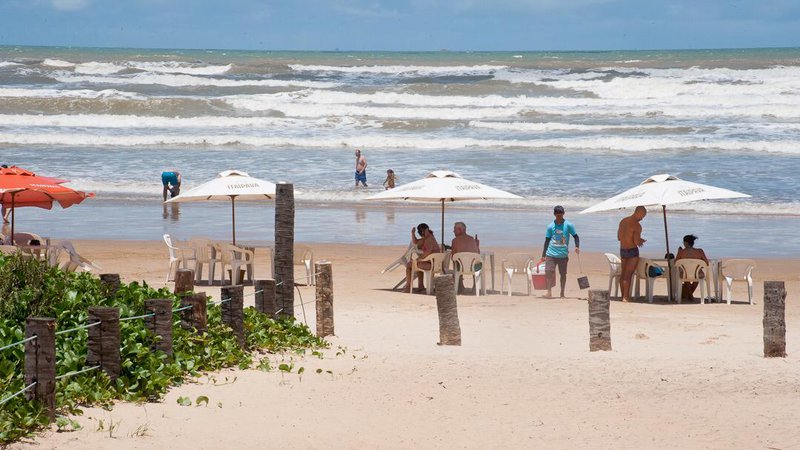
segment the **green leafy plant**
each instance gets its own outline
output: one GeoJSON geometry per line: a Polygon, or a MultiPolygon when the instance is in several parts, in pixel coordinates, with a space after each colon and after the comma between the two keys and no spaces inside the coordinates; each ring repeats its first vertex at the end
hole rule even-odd
{"type": "MultiPolygon", "coordinates": [[[[182,384],[187,377],[231,367],[249,368],[253,365],[253,351],[273,353],[316,351],[329,345],[323,340],[318,338],[304,325],[291,318],[272,319],[250,308],[244,310],[245,348],[240,347],[231,329],[222,322],[221,307],[214,305],[208,307],[208,328],[202,333],[181,328],[178,312],[173,317],[173,357],[152,349],[157,339],[146,328],[143,320],[121,321],[121,374],[113,383],[101,369],[59,379],[56,384],[56,404],[59,415],[78,414],[81,406],[96,405],[110,409],[117,400],[140,402],[160,400],[170,387],[182,384]]],[[[0,255],[0,347],[25,339],[24,326],[27,317],[56,317],[58,330],[63,330],[87,324],[89,306],[111,306],[119,308],[121,318],[144,314],[144,301],[151,298],[171,298],[177,308],[180,302],[167,288],[155,289],[143,283],[122,284],[113,296],[97,278],[87,273],[66,273],[34,260],[27,260],[16,255],[0,255]]],[[[50,423],[39,405],[20,395],[0,407],[0,446],[17,440],[50,423]]],[[[58,376],[86,369],[88,331],[83,329],[56,338],[56,368],[58,376]]],[[[0,399],[4,399],[24,388],[24,345],[17,345],[0,352],[0,399]]],[[[97,431],[107,430],[111,438],[120,424],[112,422],[107,426],[100,420],[97,431]]],[[[269,370],[269,358],[260,358],[258,369],[269,370]]],[[[76,428],[72,423],[56,422],[57,429],[76,428]]],[[[208,404],[208,397],[200,396],[193,403],[198,406],[208,404]]],[[[225,377],[225,384],[236,382],[225,377]]]]}

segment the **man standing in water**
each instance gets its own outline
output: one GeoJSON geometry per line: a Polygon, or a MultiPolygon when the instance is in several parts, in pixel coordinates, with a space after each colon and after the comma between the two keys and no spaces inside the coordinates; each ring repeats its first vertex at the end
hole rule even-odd
{"type": "Polygon", "coordinates": [[[367,187],[366,179],[366,175],[367,161],[365,157],[361,155],[360,149],[355,149],[355,156],[356,160],[355,165],[355,187],[358,187],[360,181],[364,187],[367,187]]]}
{"type": "Polygon", "coordinates": [[[642,229],[640,222],[647,214],[645,207],[641,206],[637,206],[633,214],[621,220],[619,224],[618,233],[618,239],[620,243],[621,272],[620,281],[622,293],[622,301],[626,302],[630,301],[630,295],[632,277],[636,270],[639,260],[639,248],[647,241],[641,237],[642,229]]]}

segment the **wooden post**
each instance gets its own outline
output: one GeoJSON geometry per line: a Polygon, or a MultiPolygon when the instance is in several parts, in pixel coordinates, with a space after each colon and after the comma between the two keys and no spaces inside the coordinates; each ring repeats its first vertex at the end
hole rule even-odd
{"type": "Polygon", "coordinates": [[[276,188],[275,225],[275,261],[276,298],[279,314],[285,316],[294,316],[294,231],[295,211],[293,185],[289,183],[277,183],[276,188]]]}
{"type": "Polygon", "coordinates": [[[177,269],[175,275],[175,280],[174,293],[179,296],[185,295],[185,294],[194,290],[194,271],[190,269],[177,269]]]}
{"type": "Polygon", "coordinates": [[[207,297],[204,291],[187,296],[181,297],[181,307],[190,306],[192,307],[181,311],[181,327],[190,330],[194,329],[198,332],[203,332],[207,331],[207,297]]]}
{"type": "Polygon", "coordinates": [[[91,306],[88,311],[88,324],[100,322],[100,324],[88,328],[88,339],[87,343],[88,351],[86,366],[94,366],[99,364],[113,382],[120,376],[121,366],[120,346],[121,342],[120,331],[120,317],[119,308],[110,307],[91,306]]]}
{"type": "Polygon", "coordinates": [[[245,347],[243,316],[243,295],[244,287],[241,285],[235,285],[233,286],[223,286],[221,289],[221,299],[222,321],[233,329],[235,335],[240,346],[245,347]]]}
{"type": "Polygon", "coordinates": [[[590,348],[590,352],[599,351],[608,351],[612,350],[610,332],[610,310],[609,291],[605,290],[589,290],[588,310],[589,314],[590,348]]]}
{"type": "Polygon", "coordinates": [[[115,296],[121,284],[121,279],[119,274],[105,273],[107,274],[100,274],[100,279],[101,283],[105,288],[107,296],[111,297],[115,296]]]}
{"type": "Polygon", "coordinates": [[[454,278],[452,274],[435,276],[433,281],[435,290],[439,321],[440,340],[438,345],[461,345],[461,332],[457,309],[457,301],[454,286],[454,278]]]}
{"type": "Polygon", "coordinates": [[[786,293],[784,281],[764,281],[764,309],[763,323],[764,333],[763,337],[764,345],[764,357],[786,357],[786,336],[785,305],[786,293]]]}
{"type": "Polygon", "coordinates": [[[330,262],[326,261],[315,263],[314,270],[317,275],[316,280],[316,333],[318,337],[322,337],[334,335],[333,289],[332,270],[332,266],[330,262]]]}
{"type": "Polygon", "coordinates": [[[52,318],[28,318],[26,322],[26,338],[36,335],[37,339],[25,343],[25,372],[24,377],[26,387],[36,381],[36,386],[26,392],[27,400],[36,400],[40,402],[50,420],[55,420],[55,383],[56,365],[55,336],[56,320],[52,318]]]}
{"type": "Polygon", "coordinates": [[[152,313],[156,315],[144,319],[147,329],[156,336],[161,337],[153,344],[153,349],[165,352],[167,355],[172,356],[173,352],[172,343],[172,319],[173,315],[172,308],[172,300],[168,299],[150,299],[145,301],[145,309],[146,313],[152,313]]]}
{"type": "Polygon", "coordinates": [[[258,312],[269,315],[270,318],[275,318],[277,309],[275,280],[268,279],[266,280],[255,280],[254,284],[255,292],[255,307],[258,312]]]}

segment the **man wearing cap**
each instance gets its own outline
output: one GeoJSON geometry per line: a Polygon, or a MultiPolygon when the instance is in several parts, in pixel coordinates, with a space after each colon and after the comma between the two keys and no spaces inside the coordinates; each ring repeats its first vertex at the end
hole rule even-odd
{"type": "Polygon", "coordinates": [[[557,266],[560,274],[560,297],[565,298],[565,291],[567,268],[569,253],[569,239],[571,234],[575,239],[575,250],[576,254],[580,254],[580,248],[579,238],[573,224],[564,218],[565,211],[562,205],[554,206],[554,213],[555,219],[547,228],[542,254],[542,258],[539,263],[545,261],[546,275],[548,286],[547,298],[552,298],[552,287],[555,286],[555,271],[557,266]]]}

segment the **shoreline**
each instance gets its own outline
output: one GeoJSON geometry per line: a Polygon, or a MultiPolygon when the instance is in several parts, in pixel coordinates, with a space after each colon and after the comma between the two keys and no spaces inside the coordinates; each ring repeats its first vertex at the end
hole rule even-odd
{"type": "MultiPolygon", "coordinates": [[[[17,211],[16,228],[18,232],[27,231],[57,239],[159,240],[164,233],[180,239],[205,236],[217,240],[229,239],[231,234],[230,209],[227,204],[215,202],[165,206],[159,203],[139,202],[132,203],[96,202],[90,200],[65,210],[46,211],[35,208],[24,208],[17,211]]],[[[437,240],[441,240],[441,214],[439,209],[426,204],[399,203],[392,207],[366,203],[362,206],[321,205],[313,206],[302,204],[296,208],[295,240],[299,242],[342,243],[357,245],[407,245],[410,227],[426,221],[434,231],[437,240]]],[[[761,216],[682,214],[668,214],[671,252],[676,253],[682,235],[693,234],[699,237],[697,245],[713,258],[735,257],[792,259],[800,254],[800,241],[794,235],[794,230],[800,228],[800,217],[782,217],[781,225],[767,233],[763,232],[765,219],[761,216]]],[[[483,245],[490,247],[538,247],[542,245],[545,227],[553,220],[550,211],[518,210],[492,210],[471,207],[445,208],[445,241],[452,239],[452,223],[462,221],[468,225],[468,234],[477,234],[483,245]]],[[[618,222],[628,211],[581,215],[567,206],[567,219],[576,225],[584,251],[617,253],[616,231],[618,222]]],[[[242,240],[274,240],[274,205],[270,203],[241,203],[236,208],[237,236],[242,240]]],[[[651,257],[662,257],[665,252],[663,220],[661,212],[651,211],[642,223],[647,244],[641,250],[651,257]]]]}

